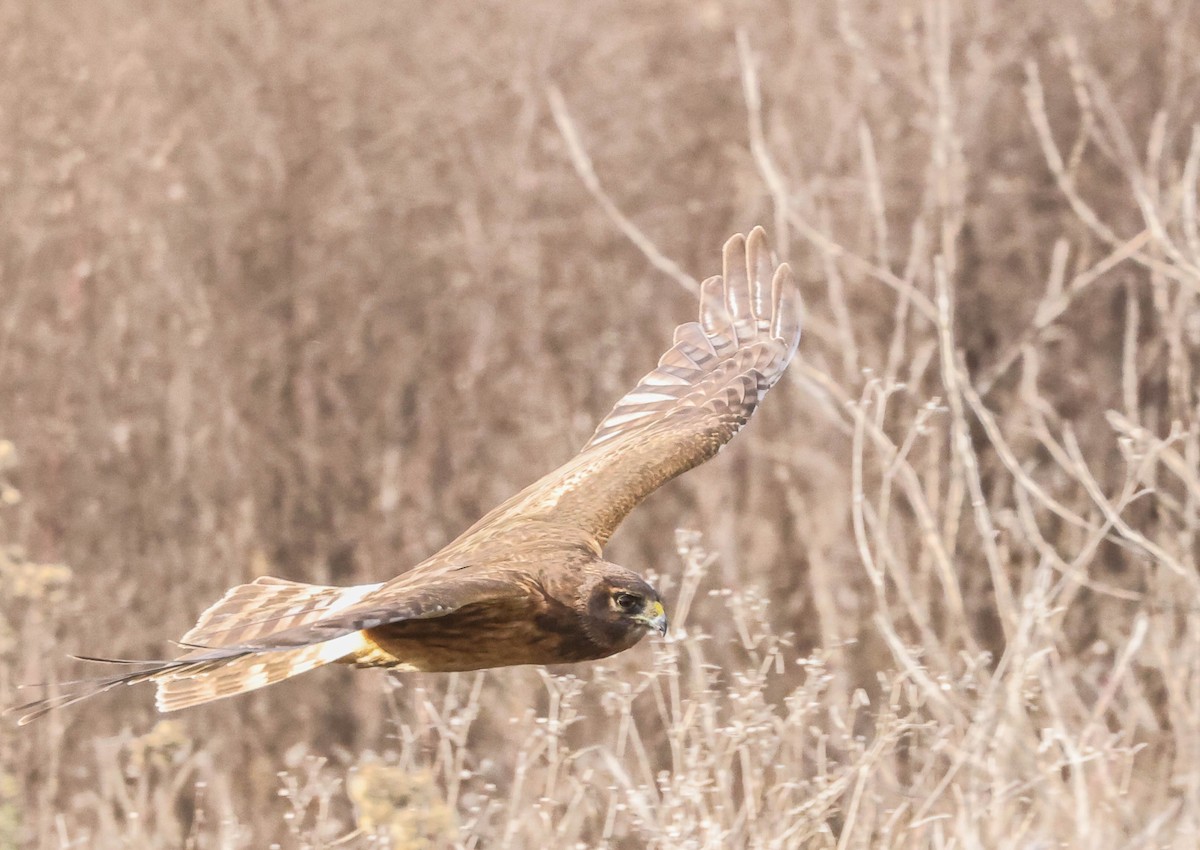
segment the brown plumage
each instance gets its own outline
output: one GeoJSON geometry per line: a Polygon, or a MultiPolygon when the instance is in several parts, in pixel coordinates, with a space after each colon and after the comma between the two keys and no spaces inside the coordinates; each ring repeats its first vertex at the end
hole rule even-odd
{"type": "Polygon", "coordinates": [[[451,544],[414,568],[386,583],[338,588],[265,578],[229,590],[180,641],[188,650],[179,658],[103,679],[81,682],[79,690],[20,706],[21,723],[122,684],[155,681],[158,709],[169,711],[252,690],[331,662],[435,672],[460,671],[513,665],[576,662],[602,658],[631,647],[649,631],[666,632],[666,619],[658,593],[636,574],[602,559],[602,548],[628,512],[661,484],[714,456],[746,422],[792,358],[800,337],[800,302],[787,265],[772,265],[761,227],[734,237],[724,245],[723,274],[702,283],[699,321],[677,327],[672,345],[652,371],[608,413],[580,454],[485,515],[451,544]]]}

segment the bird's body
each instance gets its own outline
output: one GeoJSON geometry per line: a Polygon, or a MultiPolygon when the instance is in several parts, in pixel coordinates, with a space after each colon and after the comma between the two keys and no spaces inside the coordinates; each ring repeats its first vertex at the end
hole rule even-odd
{"type": "Polygon", "coordinates": [[[411,620],[392,623],[365,631],[365,637],[378,648],[355,656],[352,663],[361,666],[380,666],[426,672],[459,672],[514,665],[571,663],[601,659],[632,647],[646,632],[622,628],[615,635],[594,635],[580,628],[580,619],[570,596],[555,595],[551,588],[524,572],[511,578],[522,587],[523,594],[472,604],[434,621],[411,620]]]}
{"type": "Polygon", "coordinates": [[[577,456],[497,507],[442,550],[389,582],[351,587],[326,587],[267,577],[230,589],[179,641],[188,650],[174,660],[149,663],[146,669],[83,683],[83,689],[21,706],[23,724],[48,711],[123,684],[155,681],[159,710],[173,710],[248,691],[333,662],[410,671],[447,672],[516,665],[570,663],[603,658],[634,646],[648,631],[666,632],[666,617],[657,592],[632,571],[603,560],[602,548],[627,513],[662,483],[712,457],[742,427],[793,356],[800,334],[800,304],[786,265],[775,268],[768,260],[763,231],[757,227],[747,239],[737,235],[725,245],[723,274],[702,283],[700,321],[678,326],[673,344],[650,373],[615,406],[577,456]]]}

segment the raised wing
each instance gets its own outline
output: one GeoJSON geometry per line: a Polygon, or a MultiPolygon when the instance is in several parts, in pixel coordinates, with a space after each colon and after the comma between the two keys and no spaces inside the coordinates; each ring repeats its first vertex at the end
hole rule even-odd
{"type": "Polygon", "coordinates": [[[801,301],[788,266],[772,264],[762,228],[755,228],[748,237],[734,236],[724,245],[723,274],[702,283],[699,321],[678,326],[673,346],[603,420],[590,440],[573,460],[547,475],[482,518],[449,548],[469,547],[472,542],[505,526],[533,519],[579,528],[601,547],[632,508],[663,483],[714,456],[750,418],[768,389],[776,383],[797,349],[801,331],[801,301]]]}

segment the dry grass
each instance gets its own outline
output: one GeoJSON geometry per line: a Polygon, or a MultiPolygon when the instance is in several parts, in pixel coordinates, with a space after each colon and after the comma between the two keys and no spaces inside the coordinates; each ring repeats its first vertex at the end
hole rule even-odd
{"type": "Polygon", "coordinates": [[[0,736],[0,848],[480,847],[1187,848],[1200,843],[1200,582],[1195,565],[1200,524],[1200,226],[1198,222],[1200,25],[1187,2],[1040,2],[590,3],[217,3],[0,4],[0,545],[0,700],[21,700],[16,683],[87,676],[68,651],[156,657],[224,587],[264,572],[333,584],[381,580],[420,560],[509,493],[574,451],[609,405],[657,357],[728,234],[762,221],[803,280],[809,313],[801,356],[748,432],[717,460],[656,495],[617,535],[611,559],[658,578],[676,629],[602,665],[436,677],[325,670],[246,698],[156,720],[148,691],[130,689],[0,736]]]}

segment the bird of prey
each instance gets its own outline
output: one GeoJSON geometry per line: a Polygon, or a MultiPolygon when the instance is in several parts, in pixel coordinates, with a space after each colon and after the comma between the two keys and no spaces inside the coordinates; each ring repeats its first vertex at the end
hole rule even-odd
{"type": "Polygon", "coordinates": [[[801,332],[801,301],[787,264],[772,263],[762,228],[756,228],[746,237],[734,235],[723,248],[723,273],[701,283],[699,321],[680,325],[658,365],[618,402],[577,456],[492,510],[440,552],[388,582],[350,587],[321,586],[267,577],[232,588],[181,638],[182,656],[114,676],[76,683],[77,689],[19,707],[22,725],[49,711],[124,684],[155,682],[157,709],[167,712],[256,689],[333,662],[410,671],[450,672],[516,665],[578,662],[603,658],[631,647],[650,631],[666,634],[667,618],[658,592],[633,571],[603,560],[603,547],[625,515],[660,485],[713,457],[747,421],[793,357],[801,332]]]}

